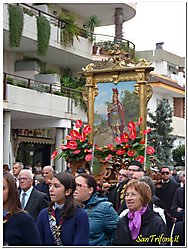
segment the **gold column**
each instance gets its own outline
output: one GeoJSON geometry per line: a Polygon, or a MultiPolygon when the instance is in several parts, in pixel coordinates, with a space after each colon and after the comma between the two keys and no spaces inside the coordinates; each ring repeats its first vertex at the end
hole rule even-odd
{"type": "Polygon", "coordinates": [[[89,135],[89,140],[92,141],[93,141],[94,127],[94,88],[95,86],[93,82],[93,76],[91,73],[90,75],[86,75],[86,85],[88,96],[87,102],[88,114],[88,122],[91,127],[92,127],[92,131],[89,135]]]}

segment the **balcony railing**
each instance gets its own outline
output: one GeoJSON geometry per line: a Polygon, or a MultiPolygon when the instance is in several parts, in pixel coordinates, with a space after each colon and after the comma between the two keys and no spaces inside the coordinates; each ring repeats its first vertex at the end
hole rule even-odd
{"type": "Polygon", "coordinates": [[[134,58],[135,54],[135,44],[128,40],[124,39],[124,38],[117,42],[115,41],[115,37],[113,36],[97,34],[94,34],[93,41],[94,39],[93,48],[93,52],[92,50],[93,55],[108,55],[116,49],[118,49],[127,54],[130,58],[134,58]]]}
{"type": "Polygon", "coordinates": [[[71,98],[72,98],[75,100],[75,104],[78,103],[83,103],[83,100],[82,91],[77,90],[65,87],[63,87],[58,84],[51,84],[44,82],[37,81],[29,78],[18,76],[4,72],[3,75],[3,100],[7,100],[7,86],[8,84],[13,85],[19,87],[25,88],[33,90],[40,92],[48,93],[66,97],[71,98]]]}

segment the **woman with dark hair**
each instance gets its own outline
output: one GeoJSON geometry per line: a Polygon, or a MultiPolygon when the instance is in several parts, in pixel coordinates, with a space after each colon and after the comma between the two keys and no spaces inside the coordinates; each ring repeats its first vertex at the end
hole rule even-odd
{"type": "Polygon", "coordinates": [[[114,209],[111,202],[109,202],[107,196],[106,198],[97,185],[97,183],[93,177],[93,176],[86,173],[82,173],[75,177],[76,183],[76,189],[74,193],[74,198],[85,205],[85,209],[89,216],[90,234],[89,246],[108,246],[112,244],[112,240],[114,236],[115,231],[117,222],[119,218],[118,215],[114,209]]]}
{"type": "Polygon", "coordinates": [[[167,236],[166,227],[164,222],[160,216],[148,207],[148,205],[151,200],[152,192],[148,184],[145,183],[138,180],[133,179],[128,182],[125,189],[125,197],[126,205],[129,210],[127,214],[120,219],[117,225],[115,236],[113,243],[113,245],[122,246],[162,246],[166,245],[169,240],[167,236]]]}
{"type": "Polygon", "coordinates": [[[74,199],[73,193],[76,189],[76,185],[74,177],[70,174],[66,172],[61,172],[54,175],[50,183],[50,187],[49,189],[51,201],[49,208],[43,209],[40,213],[38,217],[36,222],[42,241],[42,245],[51,246],[57,245],[60,246],[79,246],[88,245],[89,239],[89,223],[87,214],[81,207],[74,199]]]}
{"type": "Polygon", "coordinates": [[[40,235],[36,226],[33,218],[25,211],[21,209],[21,207],[18,190],[16,184],[14,177],[9,172],[4,172],[3,175],[3,243],[5,247],[5,245],[12,246],[37,246],[41,245],[40,235]]]}

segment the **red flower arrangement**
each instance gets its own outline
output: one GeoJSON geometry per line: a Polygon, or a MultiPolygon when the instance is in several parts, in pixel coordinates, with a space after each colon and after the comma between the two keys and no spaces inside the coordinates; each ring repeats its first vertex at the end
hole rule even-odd
{"type": "Polygon", "coordinates": [[[78,161],[84,158],[87,162],[92,160],[92,142],[88,142],[88,135],[91,131],[92,130],[90,126],[89,125],[83,126],[83,122],[81,120],[77,120],[75,124],[75,127],[79,130],[71,130],[69,134],[66,138],[67,139],[67,143],[66,144],[62,144],[60,148],[62,151],[58,156],[58,154],[57,150],[52,153],[51,159],[53,160],[56,158],[61,158],[61,157],[68,161],[73,161],[71,160],[78,161]]]}
{"type": "MultiPolygon", "coordinates": [[[[154,154],[155,150],[152,146],[147,146],[147,142],[137,135],[140,133],[147,135],[151,130],[150,128],[143,131],[139,131],[141,122],[143,121],[141,117],[137,123],[132,122],[131,120],[128,124],[128,133],[124,132],[121,136],[115,139],[116,145],[108,144],[107,146],[99,147],[95,144],[94,149],[94,156],[100,156],[104,161],[108,161],[114,157],[117,157],[123,159],[129,159],[130,161],[135,160],[139,161],[141,164],[146,163],[148,166],[150,163],[150,159],[155,158],[154,154]]],[[[92,161],[93,158],[92,153],[93,147],[93,143],[88,141],[88,135],[92,130],[89,125],[83,126],[83,122],[80,120],[76,120],[75,127],[79,130],[71,130],[69,135],[66,138],[68,142],[61,145],[62,152],[58,155],[57,150],[52,153],[51,159],[60,158],[71,161],[71,160],[78,161],[82,159],[86,161],[92,161]]]]}

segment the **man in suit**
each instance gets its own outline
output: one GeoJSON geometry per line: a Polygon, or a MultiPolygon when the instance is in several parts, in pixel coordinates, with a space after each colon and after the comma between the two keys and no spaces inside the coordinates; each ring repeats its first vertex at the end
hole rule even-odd
{"type": "Polygon", "coordinates": [[[161,171],[161,175],[162,179],[158,188],[156,188],[156,195],[160,200],[160,207],[162,207],[166,212],[165,214],[166,218],[167,230],[170,237],[170,235],[173,223],[173,221],[170,215],[172,216],[171,209],[172,203],[176,190],[179,186],[179,184],[175,181],[171,179],[171,175],[172,176],[170,168],[167,166],[162,166],[161,171]]]}
{"type": "Polygon", "coordinates": [[[42,182],[36,185],[35,188],[40,191],[46,193],[48,196],[50,201],[49,186],[50,180],[51,180],[54,174],[54,170],[52,166],[44,166],[44,168],[42,170],[42,174],[44,181],[45,182],[42,182]]]}
{"type": "Polygon", "coordinates": [[[31,171],[32,170],[24,169],[19,173],[19,174],[18,178],[20,186],[20,201],[22,205],[22,208],[25,210],[36,220],[38,215],[41,210],[47,207],[48,207],[49,203],[48,195],[37,190],[33,187],[33,180],[34,176],[31,171]]]}
{"type": "Polygon", "coordinates": [[[16,183],[16,184],[19,189],[19,185],[18,176],[20,172],[24,167],[23,163],[21,162],[16,162],[13,164],[13,168],[12,172],[14,176],[16,183]]]}

